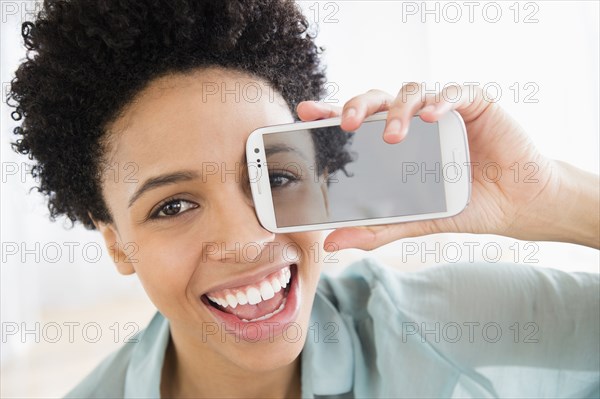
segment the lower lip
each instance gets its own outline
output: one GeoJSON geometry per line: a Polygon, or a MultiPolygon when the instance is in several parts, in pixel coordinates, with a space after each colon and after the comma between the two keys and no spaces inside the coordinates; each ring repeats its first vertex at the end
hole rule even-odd
{"type": "MultiPolygon", "coordinates": [[[[209,309],[220,323],[221,333],[222,340],[227,335],[235,335],[236,341],[240,339],[251,342],[256,342],[268,340],[271,342],[279,335],[285,335],[290,324],[294,322],[298,315],[300,306],[300,285],[298,274],[297,265],[293,265],[291,269],[292,275],[290,280],[291,285],[286,297],[286,302],[283,309],[278,313],[267,319],[253,322],[243,322],[236,316],[222,311],[210,305],[205,298],[202,301],[209,309]]],[[[297,325],[294,324],[294,329],[289,334],[293,340],[297,340],[297,325]]]]}

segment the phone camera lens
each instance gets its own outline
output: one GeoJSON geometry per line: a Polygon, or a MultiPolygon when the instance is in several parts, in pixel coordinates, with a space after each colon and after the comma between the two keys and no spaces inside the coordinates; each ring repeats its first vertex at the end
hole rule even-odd
{"type": "Polygon", "coordinates": [[[255,153],[259,153],[261,151],[257,148],[255,148],[254,151],[255,153]]]}

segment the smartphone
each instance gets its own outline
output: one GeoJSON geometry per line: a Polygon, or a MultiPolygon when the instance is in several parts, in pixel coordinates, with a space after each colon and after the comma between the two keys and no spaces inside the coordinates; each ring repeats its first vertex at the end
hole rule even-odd
{"type": "Polygon", "coordinates": [[[368,117],[355,132],[347,132],[340,129],[341,117],[309,122],[300,122],[263,127],[251,132],[246,144],[248,175],[256,213],[259,221],[264,228],[274,233],[286,233],[354,226],[379,225],[448,217],[458,214],[466,207],[470,199],[471,185],[468,144],[464,122],[457,112],[451,110],[434,123],[423,122],[418,116],[413,117],[407,137],[399,144],[387,144],[382,137],[388,112],[378,113],[368,117]]]}

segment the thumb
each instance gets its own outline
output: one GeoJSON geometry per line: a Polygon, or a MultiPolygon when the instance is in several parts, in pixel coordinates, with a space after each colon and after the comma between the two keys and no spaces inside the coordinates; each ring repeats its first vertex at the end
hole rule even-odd
{"type": "Polygon", "coordinates": [[[428,222],[413,222],[385,225],[350,227],[337,229],[327,236],[324,243],[324,250],[329,251],[351,248],[355,248],[365,250],[372,250],[384,245],[400,239],[421,236],[440,232],[434,228],[433,224],[428,222]]]}

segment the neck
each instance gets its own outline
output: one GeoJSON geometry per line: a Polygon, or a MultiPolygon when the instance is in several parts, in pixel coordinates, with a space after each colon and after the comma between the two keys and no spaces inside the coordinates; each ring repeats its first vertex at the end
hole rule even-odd
{"type": "Polygon", "coordinates": [[[300,355],[291,363],[283,367],[267,371],[254,371],[241,368],[222,356],[208,349],[206,343],[202,346],[186,345],[184,339],[178,339],[177,335],[172,332],[165,355],[160,386],[162,398],[178,397],[211,398],[229,397],[242,398],[246,397],[291,398],[301,397],[300,355]]]}

